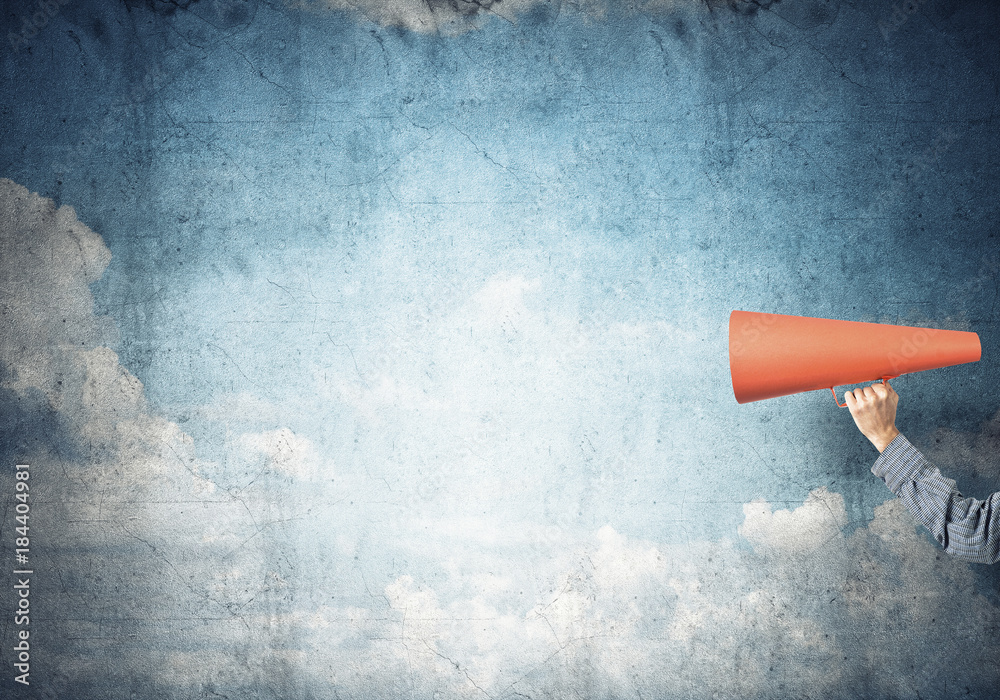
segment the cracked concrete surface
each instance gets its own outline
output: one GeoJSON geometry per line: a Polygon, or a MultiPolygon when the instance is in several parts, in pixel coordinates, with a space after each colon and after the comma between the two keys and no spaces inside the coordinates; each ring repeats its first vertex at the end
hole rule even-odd
{"type": "MultiPolygon", "coordinates": [[[[947,558],[867,471],[875,455],[826,392],[736,406],[729,383],[724,328],[732,308],[974,330],[983,338],[983,362],[899,379],[902,430],[972,496],[996,490],[997,372],[988,350],[997,343],[997,13],[971,2],[928,2],[901,18],[891,5],[802,0],[765,3],[276,3],[224,0],[111,4],[80,0],[66,5],[25,48],[0,55],[0,266],[1,556],[12,556],[12,464],[30,461],[33,472],[33,684],[13,697],[134,698],[991,697],[997,684],[998,573],[947,558]]],[[[4,611],[0,660],[7,675],[15,625],[4,611]]],[[[22,8],[12,7],[0,21],[20,28],[22,8]]]]}

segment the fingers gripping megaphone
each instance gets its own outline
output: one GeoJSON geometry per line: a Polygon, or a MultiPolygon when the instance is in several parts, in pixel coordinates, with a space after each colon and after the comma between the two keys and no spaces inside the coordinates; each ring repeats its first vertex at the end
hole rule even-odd
{"type": "Polygon", "coordinates": [[[830,389],[840,407],[834,387],[895,378],[903,374],[977,361],[981,358],[981,345],[977,333],[969,332],[738,311],[731,312],[729,327],[729,360],[734,394],[739,404],[813,390],[830,389]]]}

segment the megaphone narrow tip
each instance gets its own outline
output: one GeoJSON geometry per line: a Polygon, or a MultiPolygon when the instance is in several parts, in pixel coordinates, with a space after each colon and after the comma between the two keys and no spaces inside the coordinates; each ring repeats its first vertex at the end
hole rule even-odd
{"type": "Polygon", "coordinates": [[[978,361],[981,357],[981,344],[977,334],[970,332],[835,320],[734,310],[730,315],[729,359],[734,396],[739,404],[801,392],[861,383],[913,372],[978,361]]]}

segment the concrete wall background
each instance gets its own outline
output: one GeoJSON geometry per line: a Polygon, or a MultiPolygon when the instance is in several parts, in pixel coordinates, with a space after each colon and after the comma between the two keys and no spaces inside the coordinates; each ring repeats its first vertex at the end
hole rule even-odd
{"type": "Polygon", "coordinates": [[[971,496],[997,490],[997,192],[997,18],[994,6],[929,0],[905,10],[889,5],[786,0],[769,4],[421,3],[301,4],[209,0],[113,4],[71,0],[27,28],[37,6],[5,4],[0,99],[2,356],[4,566],[13,559],[13,464],[32,463],[33,663],[29,689],[12,682],[13,617],[3,617],[3,682],[20,697],[914,697],[989,696],[997,682],[998,573],[945,556],[867,470],[876,454],[827,392],[737,406],[731,394],[726,353],[728,312],[739,309],[972,330],[983,339],[983,362],[899,378],[901,430],[971,496]]]}

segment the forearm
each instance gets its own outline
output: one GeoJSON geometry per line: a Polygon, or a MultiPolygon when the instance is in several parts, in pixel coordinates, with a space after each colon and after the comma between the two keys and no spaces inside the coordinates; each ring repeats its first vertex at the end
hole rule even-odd
{"type": "Polygon", "coordinates": [[[872,468],[873,473],[884,480],[888,488],[899,497],[913,517],[926,527],[948,553],[970,561],[992,563],[1000,560],[1000,492],[983,501],[964,497],[957,489],[954,481],[945,477],[932,465],[901,435],[897,435],[884,449],[872,468]]]}

